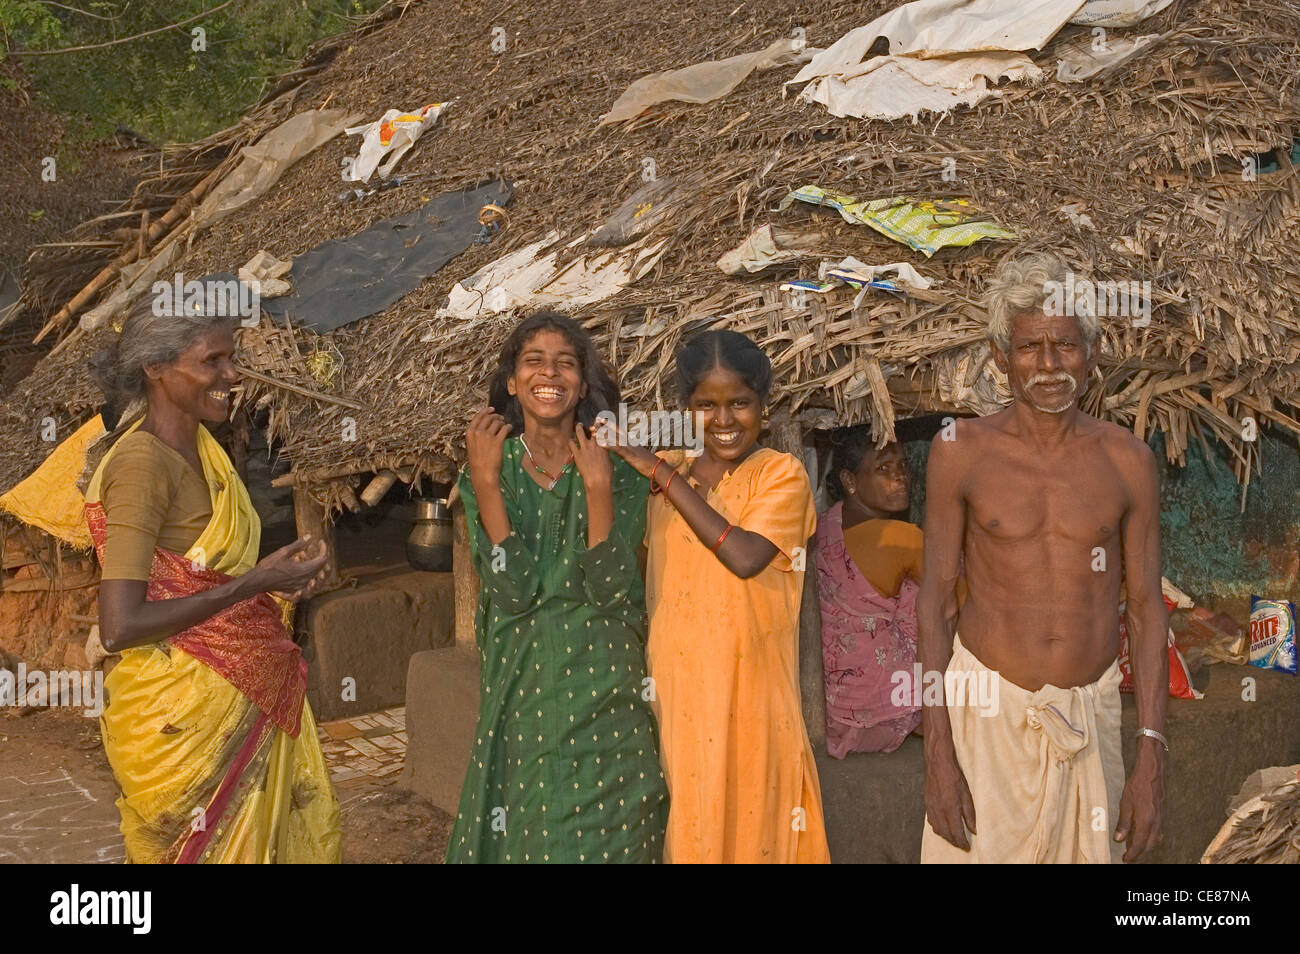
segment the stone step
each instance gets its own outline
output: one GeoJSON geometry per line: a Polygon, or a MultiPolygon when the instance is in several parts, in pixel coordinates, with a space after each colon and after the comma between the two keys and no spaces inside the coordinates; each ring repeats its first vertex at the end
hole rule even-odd
{"type": "Polygon", "coordinates": [[[454,598],[451,574],[400,570],[366,577],[364,586],[332,592],[312,600],[305,614],[309,668],[308,696],[319,721],[360,715],[405,703],[408,662],[413,654],[453,643],[454,598]]]}
{"type": "Polygon", "coordinates": [[[407,737],[406,763],[398,784],[426,798],[438,807],[454,815],[458,807],[460,791],[471,752],[477,720],[479,697],[480,661],[477,649],[458,645],[419,653],[411,655],[407,679],[406,715],[407,737]]]}

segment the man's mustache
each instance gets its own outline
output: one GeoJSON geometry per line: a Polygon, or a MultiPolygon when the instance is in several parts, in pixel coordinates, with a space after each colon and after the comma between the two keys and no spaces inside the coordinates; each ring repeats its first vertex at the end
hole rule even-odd
{"type": "Polygon", "coordinates": [[[1026,383],[1026,388],[1042,385],[1050,385],[1058,383],[1068,383],[1071,387],[1071,391],[1077,391],[1078,385],[1077,381],[1067,373],[1061,372],[1048,374],[1042,373],[1033,375],[1026,383]]]}

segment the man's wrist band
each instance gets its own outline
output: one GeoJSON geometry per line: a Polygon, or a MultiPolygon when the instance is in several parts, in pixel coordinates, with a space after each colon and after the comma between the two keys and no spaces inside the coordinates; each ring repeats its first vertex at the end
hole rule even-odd
{"type": "Polygon", "coordinates": [[[1161,744],[1167,753],[1170,747],[1168,740],[1162,733],[1152,729],[1143,727],[1137,730],[1136,737],[1140,739],[1141,737],[1146,736],[1153,738],[1161,744]]]}

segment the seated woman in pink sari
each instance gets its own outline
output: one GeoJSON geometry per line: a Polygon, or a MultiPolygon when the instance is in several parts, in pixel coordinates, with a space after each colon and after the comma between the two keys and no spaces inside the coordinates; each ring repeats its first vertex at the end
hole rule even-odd
{"type": "Polygon", "coordinates": [[[840,431],[826,485],[837,502],[819,517],[816,552],[823,638],[828,754],[838,759],[853,751],[894,751],[911,732],[919,730],[921,715],[918,706],[894,704],[894,672],[905,671],[910,682],[916,657],[917,624],[915,607],[921,566],[922,532],[919,526],[894,518],[909,507],[910,474],[899,444],[893,443],[876,450],[867,425],[840,431]]]}

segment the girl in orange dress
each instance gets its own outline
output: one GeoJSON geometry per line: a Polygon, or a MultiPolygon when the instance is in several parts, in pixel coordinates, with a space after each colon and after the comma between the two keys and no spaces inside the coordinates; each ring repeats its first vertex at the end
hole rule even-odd
{"type": "Polygon", "coordinates": [[[694,417],[703,452],[690,458],[681,450],[654,454],[615,435],[617,453],[651,479],[655,491],[648,506],[647,608],[649,616],[648,669],[670,799],[664,861],[679,863],[827,863],[829,859],[816,767],[802,715],[798,677],[798,622],[807,544],[816,526],[809,478],[800,459],[759,445],[763,406],[771,383],[771,362],[751,340],[733,331],[710,331],[693,338],[677,356],[680,392],[694,417]]]}

